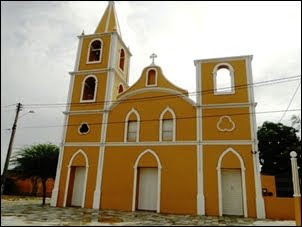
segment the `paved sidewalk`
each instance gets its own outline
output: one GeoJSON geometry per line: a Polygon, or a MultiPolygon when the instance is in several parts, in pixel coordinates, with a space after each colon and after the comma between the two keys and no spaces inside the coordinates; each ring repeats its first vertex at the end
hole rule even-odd
{"type": "Polygon", "coordinates": [[[292,226],[296,225],[294,221],[287,221],[259,220],[250,218],[234,217],[224,217],[202,216],[182,215],[160,214],[149,212],[131,212],[109,211],[110,210],[100,211],[91,209],[75,208],[63,208],[49,207],[50,200],[47,198],[47,205],[43,206],[41,204],[41,199],[34,199],[26,200],[22,199],[13,201],[4,199],[1,200],[1,226],[31,225],[40,226],[38,225],[69,226],[100,226],[117,225],[121,226],[146,225],[150,226],[151,225],[175,225],[179,226],[186,225],[196,225],[200,226],[204,225],[209,226],[257,226],[255,225],[292,226]]]}

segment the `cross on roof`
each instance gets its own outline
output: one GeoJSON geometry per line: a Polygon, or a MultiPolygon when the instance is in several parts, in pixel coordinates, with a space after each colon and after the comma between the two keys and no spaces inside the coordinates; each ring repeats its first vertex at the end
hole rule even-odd
{"type": "Polygon", "coordinates": [[[149,57],[152,58],[152,62],[151,65],[156,65],[154,63],[154,59],[157,58],[157,55],[154,53],[149,57]]]}

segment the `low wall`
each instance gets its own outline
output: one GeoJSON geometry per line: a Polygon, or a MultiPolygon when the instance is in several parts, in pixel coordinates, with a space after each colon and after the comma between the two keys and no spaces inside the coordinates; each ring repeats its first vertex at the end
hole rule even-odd
{"type": "Polygon", "coordinates": [[[261,175],[262,189],[264,189],[268,192],[263,193],[263,196],[265,204],[266,218],[272,219],[287,220],[295,220],[294,198],[276,197],[275,177],[273,176],[265,175],[261,175]]]}

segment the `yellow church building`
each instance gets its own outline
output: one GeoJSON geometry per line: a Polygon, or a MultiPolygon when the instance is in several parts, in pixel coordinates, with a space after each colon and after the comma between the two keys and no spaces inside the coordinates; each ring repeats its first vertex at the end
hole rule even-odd
{"type": "Polygon", "coordinates": [[[54,189],[52,193],[51,205],[59,207],[77,206],[87,208],[132,211],[141,210],[154,211],[160,213],[190,214],[219,216],[226,215],[237,215],[247,217],[265,218],[264,200],[262,196],[260,176],[258,164],[257,141],[254,94],[253,87],[248,85],[253,83],[251,63],[252,55],[195,60],[196,74],[196,102],[190,99],[187,91],[171,83],[164,74],[162,68],[154,63],[154,54],[152,64],[144,68],[139,79],[129,87],[129,66],[131,54],[122,39],[115,9],[115,4],[110,1],[96,29],[94,34],[80,35],[74,71],[70,73],[70,81],[68,97],[68,106],[65,112],[65,126],[62,137],[63,141],[60,152],[54,189]],[[227,72],[230,86],[226,88],[220,88],[222,70],[227,72]]]}

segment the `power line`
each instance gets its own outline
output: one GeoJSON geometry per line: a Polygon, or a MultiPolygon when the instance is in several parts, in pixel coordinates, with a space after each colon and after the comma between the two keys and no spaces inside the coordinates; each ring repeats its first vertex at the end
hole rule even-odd
{"type": "Polygon", "coordinates": [[[291,99],[288,105],[286,110],[279,121],[279,123],[280,123],[287,112],[296,94],[301,84],[301,79],[291,99]]]}
{"type": "MultiPolygon", "coordinates": [[[[29,104],[23,104],[28,108],[54,108],[63,107],[68,105],[77,106],[83,106],[87,105],[89,106],[93,106],[106,103],[106,102],[113,103],[111,104],[120,102],[120,100],[111,101],[107,101],[103,100],[102,101],[90,103],[73,102],[71,103],[51,103],[29,104]],[[50,107],[53,106],[55,107],[50,107]]],[[[173,94],[165,95],[153,96],[123,100],[123,103],[127,103],[139,100],[144,101],[168,99],[173,98],[180,97],[186,95],[196,95],[200,93],[204,95],[207,94],[211,94],[217,89],[207,89],[209,90],[205,90],[196,92],[185,93],[179,94],[173,94]]],[[[297,75],[299,76],[294,76],[290,77],[275,79],[271,80],[263,81],[247,84],[238,85],[234,86],[221,88],[222,89],[233,88],[240,89],[244,89],[250,86],[258,87],[259,86],[265,86],[280,83],[289,82],[301,79],[301,75],[297,75]]]]}
{"type": "MultiPolygon", "coordinates": [[[[200,118],[216,117],[220,117],[226,115],[230,116],[239,115],[259,114],[273,113],[277,113],[287,111],[299,111],[302,109],[294,109],[290,110],[283,110],[269,111],[250,113],[251,112],[246,113],[242,112],[244,113],[226,114],[226,113],[214,115],[204,115],[200,118]]],[[[31,126],[18,128],[18,129],[33,128],[53,128],[57,127],[74,126],[78,126],[81,124],[69,124],[65,125],[57,125],[39,126],[31,126]]],[[[195,119],[199,118],[196,116],[188,116],[186,117],[182,117],[176,118],[176,120],[195,119]]],[[[115,121],[104,123],[107,124],[124,124],[127,122],[123,121],[115,121]]],[[[155,121],[159,121],[159,118],[155,118],[157,119],[149,119],[141,120],[138,122],[146,122],[155,121]]],[[[92,123],[88,125],[100,125],[104,124],[100,122],[98,123],[92,123]]]]}

